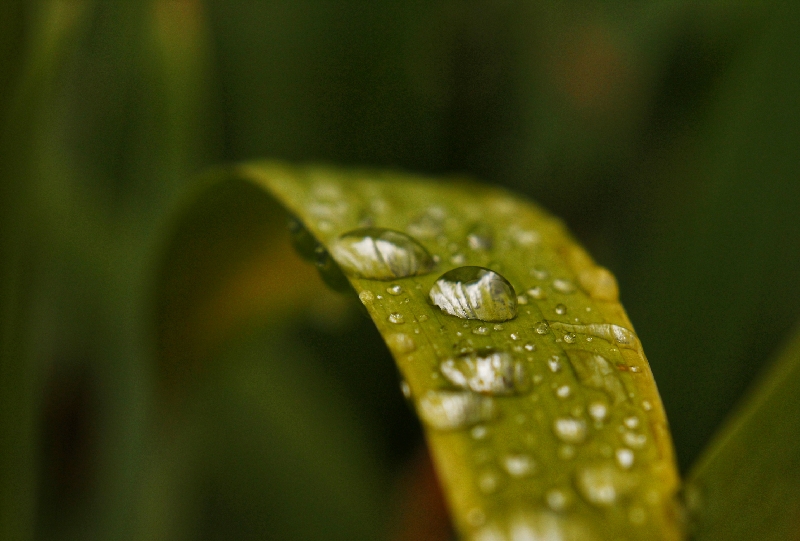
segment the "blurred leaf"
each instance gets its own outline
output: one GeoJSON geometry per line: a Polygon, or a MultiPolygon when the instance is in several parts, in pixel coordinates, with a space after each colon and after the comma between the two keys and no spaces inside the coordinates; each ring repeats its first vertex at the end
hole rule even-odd
{"type": "MultiPolygon", "coordinates": [[[[220,173],[183,218],[163,272],[158,315],[166,331],[162,339],[163,362],[169,365],[183,347],[197,360],[207,348],[191,349],[192,333],[174,331],[173,323],[191,327],[189,314],[222,289],[216,284],[243,258],[262,259],[251,253],[271,250],[257,232],[278,220],[271,194],[308,227],[293,226],[299,251],[313,257],[328,284],[348,290],[353,286],[394,355],[416,407],[428,427],[426,433],[459,532],[479,540],[515,530],[534,536],[557,532],[565,539],[608,539],[625,533],[631,539],[681,539],[674,496],[677,484],[669,433],[649,367],[617,296],[616,281],[569,238],[562,225],[531,204],[499,190],[460,181],[440,182],[385,172],[315,168],[292,169],[279,164],[259,163],[220,173]],[[428,292],[441,272],[467,265],[490,267],[509,280],[520,295],[496,283],[491,297],[476,301],[474,322],[448,315],[428,301],[428,292]],[[410,232],[414,239],[390,232],[382,241],[385,252],[371,252],[381,230],[361,230],[348,239],[339,236],[360,226],[410,232]],[[517,306],[516,318],[506,311],[517,306]],[[331,255],[315,244],[318,239],[331,255]]],[[[309,287],[292,272],[263,276],[280,284],[274,294],[309,287]]],[[[286,317],[271,310],[266,317],[278,321],[286,317]]],[[[371,385],[367,375],[360,385],[371,385]]]]}
{"type": "Polygon", "coordinates": [[[800,327],[790,342],[781,352],[767,374],[748,394],[746,399],[731,416],[691,472],[687,486],[687,500],[694,515],[694,537],[697,541],[716,540],[730,541],[759,539],[781,541],[797,539],[800,525],[800,392],[800,327]]]}

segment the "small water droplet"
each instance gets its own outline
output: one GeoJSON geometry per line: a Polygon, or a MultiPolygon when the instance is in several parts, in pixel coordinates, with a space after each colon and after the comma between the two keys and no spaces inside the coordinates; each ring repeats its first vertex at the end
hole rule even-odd
{"type": "Polygon", "coordinates": [[[466,258],[463,254],[459,253],[454,254],[449,257],[449,262],[454,265],[462,265],[466,262],[466,258]]]}
{"type": "Polygon", "coordinates": [[[510,333],[509,336],[510,339],[516,341],[520,338],[518,333],[510,333]]]}
{"type": "Polygon", "coordinates": [[[571,389],[569,385],[562,385],[557,388],[555,393],[559,398],[564,399],[568,398],[571,394],[571,389]]]}
{"type": "Polygon", "coordinates": [[[537,333],[541,335],[546,335],[549,331],[549,326],[547,322],[543,321],[542,321],[535,324],[534,328],[537,333]]]}
{"type": "Polygon", "coordinates": [[[509,454],[504,457],[503,462],[504,469],[513,477],[524,477],[534,474],[536,470],[536,462],[529,454],[509,454]]]}
{"type": "Polygon", "coordinates": [[[584,334],[593,336],[621,346],[628,349],[636,349],[640,346],[636,335],[633,331],[617,325],[605,323],[597,324],[576,325],[552,321],[549,323],[553,329],[565,332],[573,332],[579,334],[584,334]]]}
{"type": "Polygon", "coordinates": [[[536,347],[534,343],[532,342],[528,342],[524,345],[524,349],[527,351],[532,352],[536,350],[536,347]]]}
{"type": "Polygon", "coordinates": [[[395,312],[396,313],[392,313],[387,317],[388,321],[394,324],[403,324],[405,320],[403,315],[399,313],[395,312]]]}
{"type": "Polygon", "coordinates": [[[513,239],[521,246],[530,246],[539,242],[541,238],[540,234],[534,230],[530,230],[514,228],[511,232],[513,239]]]}
{"type": "Polygon", "coordinates": [[[557,355],[553,355],[552,357],[548,359],[548,366],[551,372],[555,373],[559,372],[562,368],[561,361],[557,355]]]}
{"type": "Polygon", "coordinates": [[[494,236],[491,228],[486,224],[475,224],[470,230],[467,235],[467,244],[472,250],[479,251],[488,251],[492,249],[494,236]]]}
{"type": "Polygon", "coordinates": [[[440,391],[428,391],[417,403],[417,408],[421,419],[434,429],[447,431],[452,430],[460,430],[491,419],[494,415],[494,403],[491,397],[467,391],[461,391],[439,390],[440,391]]]}
{"type": "Polygon", "coordinates": [[[618,448],[615,453],[616,458],[617,462],[622,469],[627,469],[631,468],[634,462],[634,453],[631,449],[625,448],[618,448]]]}
{"type": "Polygon", "coordinates": [[[362,303],[362,304],[366,305],[372,303],[374,299],[374,297],[373,293],[367,290],[366,290],[359,292],[359,298],[362,303]]]}
{"type": "Polygon", "coordinates": [[[653,406],[652,405],[649,401],[645,400],[646,401],[642,401],[642,408],[646,411],[651,411],[653,406]]]}
{"type": "Polygon", "coordinates": [[[481,491],[485,494],[491,494],[497,491],[500,486],[500,478],[496,472],[489,470],[481,473],[478,478],[478,485],[481,491]]]}
{"type": "Polygon", "coordinates": [[[621,472],[610,463],[601,463],[601,464],[586,466],[579,469],[576,474],[575,485],[582,497],[589,503],[598,507],[609,507],[614,505],[619,497],[629,492],[638,484],[632,474],[621,472]]]}
{"type": "Polygon", "coordinates": [[[632,373],[637,373],[641,372],[641,368],[638,366],[633,365],[629,366],[629,371],[632,373]]]}
{"type": "Polygon", "coordinates": [[[451,315],[466,319],[477,319],[483,321],[505,321],[516,317],[516,295],[510,283],[498,273],[482,267],[466,266],[451,270],[440,277],[430,290],[430,300],[443,311],[451,315]]]}
{"type": "Polygon", "coordinates": [[[618,301],[619,293],[617,282],[612,273],[603,267],[593,267],[583,270],[578,276],[578,281],[581,287],[594,299],[605,301],[618,301]]]}
{"type": "Polygon", "coordinates": [[[628,428],[630,429],[634,429],[638,427],[640,423],[639,418],[633,415],[626,417],[623,421],[624,425],[628,428]]]}
{"type": "Polygon", "coordinates": [[[575,286],[572,281],[565,279],[554,279],[552,283],[553,289],[561,293],[567,294],[571,294],[576,290],[575,286]]]}
{"type": "Polygon", "coordinates": [[[529,388],[529,379],[524,364],[516,360],[508,353],[489,348],[481,348],[475,351],[469,352],[441,362],[440,371],[453,385],[479,393],[506,395],[526,392],[529,388]]]}
{"type": "Polygon", "coordinates": [[[553,427],[554,432],[559,439],[567,443],[582,443],[586,440],[587,432],[586,423],[581,419],[570,417],[561,417],[554,420],[553,427]]]}
{"type": "Polygon", "coordinates": [[[397,284],[394,284],[386,289],[387,292],[392,295],[396,296],[402,294],[403,290],[401,286],[397,284]]]}
{"type": "Polygon", "coordinates": [[[609,361],[600,355],[584,350],[569,350],[568,354],[579,381],[582,385],[605,392],[614,404],[625,401],[627,398],[621,380],[609,361]]]}
{"type": "Polygon", "coordinates": [[[530,270],[530,275],[539,280],[546,280],[549,276],[549,272],[545,269],[540,267],[536,267],[530,270]]]}
{"type": "Polygon", "coordinates": [[[400,385],[401,391],[403,395],[406,399],[410,399],[412,394],[411,391],[409,384],[404,380],[401,380],[400,385]]]}
{"type": "Polygon", "coordinates": [[[472,330],[472,333],[478,335],[487,335],[491,332],[488,327],[484,326],[478,326],[472,330]]]}
{"type": "Polygon", "coordinates": [[[575,333],[566,333],[563,337],[564,342],[571,344],[575,343],[577,339],[577,337],[575,333]]]}
{"type": "Polygon", "coordinates": [[[608,407],[606,403],[600,402],[593,402],[589,404],[588,410],[589,414],[595,421],[600,422],[604,421],[608,414],[608,407]]]}
{"type": "Polygon", "coordinates": [[[407,354],[415,351],[417,346],[412,336],[404,333],[394,333],[387,336],[386,340],[388,345],[393,352],[400,354],[407,354]]]}
{"type": "Polygon", "coordinates": [[[520,305],[527,305],[529,301],[527,296],[523,294],[517,296],[517,304],[520,305]]]}
{"type": "Polygon", "coordinates": [[[545,497],[545,501],[550,509],[555,512],[562,512],[566,510],[571,502],[570,494],[565,491],[560,489],[551,489],[546,492],[545,497]]]}
{"type": "Polygon", "coordinates": [[[486,426],[482,425],[477,425],[471,429],[470,433],[472,438],[476,440],[481,440],[485,439],[488,435],[488,430],[486,426]]]}
{"type": "Polygon", "coordinates": [[[639,449],[643,448],[646,444],[647,438],[645,434],[639,434],[632,432],[625,432],[623,435],[623,440],[625,444],[634,449],[639,449]]]}
{"type": "Polygon", "coordinates": [[[546,298],[546,294],[543,288],[539,286],[535,286],[530,288],[526,291],[527,295],[532,298],[537,300],[541,300],[546,298]]]}
{"type": "Polygon", "coordinates": [[[346,273],[363,278],[379,280],[390,280],[429,273],[434,267],[434,262],[427,250],[414,239],[403,233],[389,229],[379,228],[362,228],[345,233],[332,245],[331,252],[333,257],[346,273]]]}
{"type": "Polygon", "coordinates": [[[567,312],[567,308],[564,304],[558,303],[554,308],[555,313],[559,315],[565,315],[567,312]]]}
{"type": "Polygon", "coordinates": [[[422,314],[417,317],[417,321],[420,322],[424,322],[428,320],[429,319],[427,315],[426,314],[422,314]]]}

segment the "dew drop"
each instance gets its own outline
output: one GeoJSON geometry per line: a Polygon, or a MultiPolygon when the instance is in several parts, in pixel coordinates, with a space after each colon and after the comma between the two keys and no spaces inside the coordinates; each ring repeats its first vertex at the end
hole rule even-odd
{"type": "Polygon", "coordinates": [[[610,463],[601,464],[582,467],[576,472],[575,484],[581,496],[589,503],[598,507],[609,507],[614,505],[619,497],[631,491],[637,484],[636,479],[629,473],[622,473],[610,463]]]}
{"type": "Polygon", "coordinates": [[[478,326],[472,330],[472,333],[478,335],[487,335],[491,332],[488,327],[484,326],[478,326]]]}
{"type": "Polygon", "coordinates": [[[429,273],[434,268],[434,262],[427,250],[415,240],[404,233],[382,228],[362,228],[345,233],[332,245],[331,252],[333,257],[345,273],[367,279],[390,280],[429,273]]]}
{"type": "Polygon", "coordinates": [[[481,440],[485,439],[488,435],[488,430],[486,426],[482,425],[477,425],[471,429],[470,434],[473,439],[477,440],[481,440]]]}
{"type": "Polygon", "coordinates": [[[554,308],[555,313],[559,315],[565,315],[567,312],[567,308],[564,304],[558,303],[554,308]]]}
{"type": "Polygon", "coordinates": [[[417,403],[417,409],[422,420],[434,429],[448,431],[464,429],[482,422],[490,420],[494,414],[494,404],[491,397],[486,396],[467,391],[437,390],[439,391],[428,391],[417,403]]]}
{"type": "Polygon", "coordinates": [[[520,337],[519,337],[518,333],[510,333],[509,336],[510,339],[515,341],[519,340],[520,337]]]}
{"type": "Polygon", "coordinates": [[[530,275],[539,280],[546,280],[549,276],[549,272],[545,269],[540,267],[536,267],[530,270],[530,275]]]}
{"type": "Polygon", "coordinates": [[[517,296],[517,304],[520,305],[527,305],[529,301],[527,296],[523,294],[517,296]]]}
{"type": "Polygon", "coordinates": [[[400,384],[400,388],[403,395],[406,399],[410,399],[412,394],[411,391],[409,384],[405,380],[401,380],[400,384]]]}
{"type": "Polygon", "coordinates": [[[593,402],[589,404],[588,410],[589,414],[595,421],[600,422],[604,421],[607,417],[608,413],[608,407],[605,403],[601,402],[593,402]]]}
{"type": "Polygon", "coordinates": [[[470,230],[467,235],[467,243],[470,248],[475,251],[488,251],[492,249],[494,241],[493,240],[494,236],[491,227],[485,224],[475,224],[470,230]]]}
{"type": "Polygon", "coordinates": [[[627,400],[625,390],[619,377],[609,361],[600,355],[584,350],[569,350],[568,354],[579,381],[582,385],[605,392],[614,404],[627,400]]]}
{"type": "Polygon", "coordinates": [[[463,254],[459,253],[454,254],[449,257],[449,262],[454,265],[462,265],[466,262],[466,258],[463,254]]]}
{"type": "Polygon", "coordinates": [[[566,333],[563,337],[564,342],[571,344],[575,343],[577,339],[577,337],[575,333],[569,332],[570,333],[566,333]]]}
{"type": "Polygon", "coordinates": [[[509,353],[489,348],[481,348],[475,351],[468,352],[444,361],[440,365],[440,371],[455,386],[478,393],[501,395],[508,395],[518,393],[523,393],[529,390],[529,379],[524,364],[514,359],[509,353]]]}
{"type": "Polygon", "coordinates": [[[543,321],[542,321],[535,324],[534,328],[537,333],[541,335],[546,335],[549,331],[549,326],[547,322],[543,321]]]}
{"type": "Polygon", "coordinates": [[[605,323],[599,324],[589,324],[581,325],[556,322],[550,322],[551,327],[557,330],[567,332],[590,335],[599,338],[628,349],[635,349],[640,345],[636,335],[633,331],[617,325],[605,323]]]}
{"type": "Polygon", "coordinates": [[[417,346],[412,336],[404,333],[394,333],[387,336],[386,341],[391,350],[400,354],[407,354],[415,351],[417,346]]]}
{"type": "Polygon", "coordinates": [[[496,331],[502,331],[504,328],[502,324],[495,324],[494,326],[493,324],[493,329],[496,331]]]}
{"type": "Polygon", "coordinates": [[[555,373],[559,372],[562,368],[561,361],[557,355],[553,355],[552,357],[548,359],[548,366],[551,372],[555,373]]]}
{"type": "Polygon", "coordinates": [[[563,385],[559,387],[558,387],[555,392],[556,396],[562,399],[564,399],[568,398],[571,394],[571,389],[569,385],[563,385]]]}
{"type": "Polygon", "coordinates": [[[545,501],[550,509],[555,512],[561,512],[567,509],[570,503],[570,496],[566,491],[559,489],[550,489],[545,495],[545,501]]]}
{"type": "Polygon", "coordinates": [[[546,298],[546,295],[542,287],[538,286],[533,286],[535,287],[529,288],[525,293],[530,297],[537,300],[541,300],[546,298]]]}
{"type": "Polygon", "coordinates": [[[417,317],[417,321],[420,322],[424,322],[428,320],[429,319],[427,315],[425,314],[421,314],[421,315],[417,317]]]}
{"type": "Polygon", "coordinates": [[[553,424],[553,429],[556,436],[561,440],[567,443],[572,443],[579,444],[585,441],[587,433],[586,423],[581,419],[570,417],[560,417],[555,420],[553,424]]]}
{"type": "Polygon", "coordinates": [[[503,466],[510,476],[518,478],[532,475],[536,470],[536,462],[530,455],[524,454],[509,454],[504,457],[503,462],[503,466]]]}
{"type": "Polygon", "coordinates": [[[634,454],[632,450],[627,448],[618,448],[615,453],[616,459],[619,466],[625,469],[631,468],[634,462],[634,454]]]}
{"type": "Polygon", "coordinates": [[[374,299],[374,297],[373,293],[367,290],[366,290],[359,292],[359,298],[362,303],[362,304],[366,305],[372,303],[374,299]]]}
{"type": "Polygon", "coordinates": [[[478,485],[481,491],[485,494],[491,494],[497,491],[500,486],[500,478],[496,472],[490,470],[481,473],[478,478],[478,485]]]}
{"type": "Polygon", "coordinates": [[[628,428],[630,429],[634,429],[638,427],[640,423],[639,418],[635,416],[632,416],[634,415],[626,417],[623,421],[624,425],[628,428]]]}
{"type": "Polygon", "coordinates": [[[625,432],[623,435],[623,440],[625,444],[632,448],[636,449],[640,449],[644,447],[646,443],[647,439],[644,434],[639,434],[632,432],[625,432]]]}
{"type": "Polygon", "coordinates": [[[583,270],[578,276],[578,280],[580,287],[588,293],[594,299],[605,301],[617,301],[619,296],[619,291],[616,279],[610,271],[602,267],[593,267],[583,270]]]}
{"type": "Polygon", "coordinates": [[[386,289],[387,293],[388,293],[395,296],[402,294],[403,290],[401,286],[397,284],[394,284],[386,289]]]}
{"type": "Polygon", "coordinates": [[[387,317],[388,321],[394,324],[403,324],[405,320],[403,315],[399,313],[395,312],[396,313],[392,313],[387,317]]]}
{"type": "Polygon", "coordinates": [[[498,273],[482,267],[466,266],[451,270],[442,275],[434,284],[429,293],[431,301],[445,313],[465,319],[475,319],[483,321],[505,321],[516,317],[516,295],[510,283],[498,273]]]}
{"type": "Polygon", "coordinates": [[[528,342],[524,345],[524,349],[527,351],[532,352],[536,350],[536,345],[532,342],[528,342]]]}
{"type": "Polygon", "coordinates": [[[642,408],[646,411],[651,411],[653,407],[650,401],[644,400],[646,401],[642,401],[642,408]]]}
{"type": "Polygon", "coordinates": [[[570,294],[574,292],[576,288],[574,284],[570,280],[564,279],[554,279],[552,283],[553,289],[561,293],[570,294]]]}

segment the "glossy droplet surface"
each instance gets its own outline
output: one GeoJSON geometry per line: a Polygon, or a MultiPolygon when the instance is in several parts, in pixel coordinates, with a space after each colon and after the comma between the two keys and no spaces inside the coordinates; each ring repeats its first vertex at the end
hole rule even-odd
{"type": "Polygon", "coordinates": [[[402,324],[406,321],[403,315],[399,313],[391,313],[387,318],[389,322],[396,324],[402,324]]]}
{"type": "Polygon", "coordinates": [[[495,322],[513,319],[517,313],[516,293],[510,283],[501,275],[489,269],[476,266],[465,266],[450,271],[442,275],[431,288],[429,296],[433,304],[439,307],[445,313],[461,318],[495,322]]]}
{"type": "Polygon", "coordinates": [[[434,267],[434,261],[426,249],[414,239],[403,233],[385,228],[360,228],[344,234],[332,245],[331,254],[345,273],[362,278],[380,280],[390,280],[429,273],[434,267]]]}
{"type": "Polygon", "coordinates": [[[447,431],[464,429],[490,419],[494,416],[494,404],[492,398],[468,391],[458,391],[440,390],[427,392],[417,403],[417,409],[421,419],[434,429],[447,431]]]}
{"type": "Polygon", "coordinates": [[[443,361],[440,366],[440,371],[453,385],[479,393],[499,395],[507,395],[526,392],[530,386],[528,375],[524,364],[516,360],[509,353],[488,348],[483,348],[443,361]]]}
{"type": "Polygon", "coordinates": [[[564,304],[558,303],[554,308],[555,313],[559,315],[565,315],[567,312],[567,308],[564,304]]]}

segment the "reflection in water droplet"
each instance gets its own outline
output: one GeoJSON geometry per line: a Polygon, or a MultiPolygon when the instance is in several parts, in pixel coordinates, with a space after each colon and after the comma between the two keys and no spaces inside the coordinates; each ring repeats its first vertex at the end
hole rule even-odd
{"type": "Polygon", "coordinates": [[[388,321],[395,324],[403,324],[405,320],[403,315],[395,312],[396,313],[391,313],[388,317],[388,321]]]}
{"type": "Polygon", "coordinates": [[[534,299],[539,300],[545,299],[546,295],[542,287],[538,286],[534,286],[536,287],[529,288],[526,292],[528,296],[534,299]]]}
{"type": "Polygon", "coordinates": [[[566,333],[563,337],[564,342],[571,344],[575,343],[577,339],[577,337],[575,333],[566,333]]]}
{"type": "Polygon", "coordinates": [[[367,279],[388,280],[426,274],[434,268],[433,260],[425,248],[408,235],[393,230],[381,228],[362,228],[345,233],[332,245],[331,252],[333,257],[346,273],[367,279]]]}
{"type": "Polygon", "coordinates": [[[615,504],[619,497],[626,494],[636,487],[638,480],[630,473],[620,472],[612,463],[603,463],[595,465],[582,467],[576,472],[575,485],[582,497],[589,503],[598,507],[609,507],[615,504]]]}
{"type": "Polygon", "coordinates": [[[407,354],[415,351],[417,346],[412,336],[404,333],[394,333],[387,336],[386,339],[388,345],[393,352],[400,354],[407,354]]]}
{"type": "Polygon", "coordinates": [[[417,403],[417,409],[422,420],[434,429],[443,430],[460,430],[490,419],[494,416],[494,404],[491,397],[467,391],[458,391],[440,390],[438,391],[428,391],[417,403]]]}
{"type": "Polygon", "coordinates": [[[561,417],[554,420],[553,427],[554,432],[559,439],[567,443],[574,443],[578,444],[584,442],[587,434],[586,423],[581,419],[570,417],[561,417]]]}
{"type": "Polygon", "coordinates": [[[396,296],[402,294],[403,290],[401,286],[397,284],[394,284],[386,289],[387,292],[392,295],[396,296]]]}
{"type": "Polygon", "coordinates": [[[604,357],[585,350],[569,350],[568,354],[572,365],[581,384],[588,387],[603,391],[607,394],[614,404],[628,400],[625,390],[617,372],[604,357]]]}
{"type": "Polygon", "coordinates": [[[627,469],[631,468],[634,462],[634,454],[631,449],[623,448],[618,448],[615,453],[616,458],[617,462],[622,468],[627,469]]]}
{"type": "Polygon", "coordinates": [[[536,463],[531,455],[523,454],[509,454],[504,457],[503,462],[504,469],[513,477],[523,477],[531,475],[536,472],[536,463]]]}
{"type": "Polygon", "coordinates": [[[515,360],[509,353],[487,348],[482,348],[444,361],[440,364],[440,369],[443,374],[453,385],[476,392],[499,395],[506,395],[527,392],[530,387],[528,375],[524,364],[515,360]]]}
{"type": "Polygon", "coordinates": [[[452,270],[442,275],[435,283],[430,291],[430,300],[445,313],[465,319],[475,319],[483,321],[505,321],[516,317],[516,295],[510,283],[498,273],[485,268],[474,266],[467,266],[452,270]]]}
{"type": "Polygon", "coordinates": [[[603,267],[592,267],[581,272],[578,277],[578,281],[581,287],[594,299],[605,301],[618,301],[619,292],[617,282],[612,273],[603,267]]]}
{"type": "Polygon", "coordinates": [[[555,313],[559,315],[565,315],[567,312],[567,308],[564,304],[558,303],[554,308],[555,313]]]}
{"type": "Polygon", "coordinates": [[[549,331],[549,327],[547,323],[547,322],[542,321],[537,323],[536,323],[534,328],[537,333],[537,334],[544,335],[548,333],[549,331]]]}
{"type": "Polygon", "coordinates": [[[570,280],[564,279],[554,279],[552,283],[553,289],[561,293],[568,294],[573,293],[576,289],[574,284],[570,280]]]}

